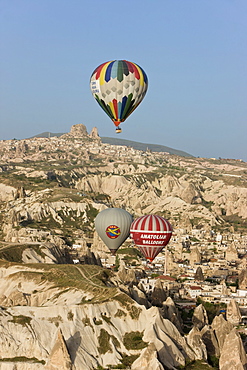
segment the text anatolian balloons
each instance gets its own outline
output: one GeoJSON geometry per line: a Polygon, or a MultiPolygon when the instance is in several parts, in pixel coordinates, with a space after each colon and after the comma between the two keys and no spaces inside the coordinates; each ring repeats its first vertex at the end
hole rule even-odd
{"type": "Polygon", "coordinates": [[[117,250],[123,243],[129,235],[130,231],[130,226],[133,220],[132,215],[123,209],[119,208],[109,208],[102,211],[96,216],[95,221],[95,227],[97,232],[99,236],[112,253],[115,254],[117,250]]]}
{"type": "Polygon", "coordinates": [[[133,222],[130,229],[130,235],[133,240],[135,244],[145,257],[147,259],[148,259],[151,263],[154,259],[168,243],[171,237],[172,233],[172,226],[167,220],[160,216],[152,215],[148,215],[137,218],[133,222]]]}
{"type": "Polygon", "coordinates": [[[121,133],[120,123],[125,121],[128,116],[136,109],[143,99],[147,91],[148,83],[147,75],[141,67],[135,63],[124,60],[113,60],[102,64],[95,69],[91,76],[90,82],[90,86],[93,96],[101,107],[114,123],[116,127],[116,132],[121,133]]]}

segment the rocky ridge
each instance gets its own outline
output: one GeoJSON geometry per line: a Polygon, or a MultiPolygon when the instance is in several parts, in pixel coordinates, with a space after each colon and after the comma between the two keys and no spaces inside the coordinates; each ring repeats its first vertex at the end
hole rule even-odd
{"type": "MultiPolygon", "coordinates": [[[[50,370],[57,368],[90,370],[125,365],[129,369],[175,369],[189,361],[201,361],[205,363],[213,356],[220,358],[220,370],[225,369],[229,366],[246,367],[246,357],[241,338],[234,328],[240,321],[238,307],[232,303],[228,305],[226,320],[222,315],[216,316],[211,324],[202,305],[197,307],[192,318],[193,327],[187,335],[183,331],[183,324],[177,308],[161,281],[157,280],[153,291],[148,297],[139,281],[140,276],[145,276],[144,268],[127,269],[122,260],[117,274],[101,268],[98,253],[104,259],[108,251],[94,231],[94,220],[99,211],[110,206],[126,208],[134,217],[153,212],[169,218],[176,234],[192,230],[210,235],[212,230],[222,230],[230,235],[234,230],[244,234],[246,230],[247,191],[246,164],[240,161],[180,157],[161,153],[144,152],[125,147],[102,144],[96,128],[88,135],[85,125],[74,125],[69,133],[59,137],[4,141],[0,142],[1,161],[0,166],[0,259],[9,261],[0,261],[0,311],[2,332],[0,338],[0,369],[22,370],[46,368],[50,370]],[[84,258],[84,262],[92,265],[71,265],[71,255],[78,255],[72,248],[79,244],[84,258]],[[231,346],[235,347],[236,355],[232,361],[227,355],[231,346]]],[[[239,257],[233,239],[225,253],[229,261],[239,257]]],[[[200,254],[196,247],[191,248],[190,259],[192,264],[199,260],[200,254]]],[[[243,269],[240,284],[246,288],[246,265],[243,269]]],[[[197,279],[201,280],[204,276],[198,272],[197,279]]]]}
{"type": "MultiPolygon", "coordinates": [[[[121,146],[102,144],[95,127],[88,135],[85,125],[73,125],[70,132],[58,138],[35,138],[18,141],[14,140],[0,142],[0,213],[2,233],[5,240],[9,242],[40,241],[46,237],[40,227],[46,231],[50,230],[57,243],[64,243],[60,239],[70,233],[76,238],[92,237],[94,216],[105,207],[112,206],[124,208],[135,216],[151,213],[161,214],[172,222],[174,228],[178,227],[187,230],[194,228],[209,230],[213,228],[231,231],[231,227],[246,228],[247,212],[247,166],[244,162],[233,160],[219,160],[196,158],[186,158],[160,153],[144,152],[121,146]],[[86,225],[83,232],[81,225],[86,225]]],[[[53,237],[47,235],[48,239],[53,237]]]]}

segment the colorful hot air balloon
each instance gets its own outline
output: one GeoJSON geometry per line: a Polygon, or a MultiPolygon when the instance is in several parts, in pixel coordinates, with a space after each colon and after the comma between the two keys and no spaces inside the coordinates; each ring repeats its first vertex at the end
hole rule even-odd
{"type": "Polygon", "coordinates": [[[125,121],[128,116],[136,109],[143,99],[146,93],[148,85],[147,75],[141,67],[134,63],[124,60],[114,60],[102,64],[95,69],[91,76],[90,85],[92,93],[97,102],[115,124],[117,133],[121,132],[120,123],[125,121]]]}
{"type": "Polygon", "coordinates": [[[119,208],[109,208],[102,211],[96,216],[95,221],[95,227],[97,232],[99,236],[109,249],[112,253],[114,255],[123,242],[126,240],[129,235],[130,231],[130,226],[133,220],[132,215],[123,209],[119,208]]]}
{"type": "Polygon", "coordinates": [[[151,263],[154,259],[160,252],[168,243],[171,237],[172,233],[172,226],[167,220],[160,216],[152,215],[147,215],[138,218],[134,220],[130,228],[130,235],[133,240],[135,244],[145,257],[147,259],[149,259],[151,263]]]}

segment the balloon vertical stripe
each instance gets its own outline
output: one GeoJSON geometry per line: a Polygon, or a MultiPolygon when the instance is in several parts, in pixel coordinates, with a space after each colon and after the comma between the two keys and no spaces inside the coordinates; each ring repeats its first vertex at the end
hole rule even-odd
{"type": "Polygon", "coordinates": [[[113,61],[112,64],[110,79],[112,80],[117,78],[117,66],[116,61],[113,61]]]}
{"type": "Polygon", "coordinates": [[[128,112],[131,102],[131,100],[133,96],[134,95],[130,94],[127,99],[126,102],[123,112],[124,113],[122,113],[120,118],[125,117],[123,116],[127,117],[128,116],[128,112]]]}
{"type": "Polygon", "coordinates": [[[126,95],[122,100],[121,110],[119,118],[121,119],[123,117],[123,113],[126,105],[127,99],[126,95]]]}
{"type": "Polygon", "coordinates": [[[155,225],[153,224],[153,220],[152,216],[148,216],[147,220],[146,221],[148,225],[147,224],[147,228],[151,230],[154,229],[155,231],[155,225]]]}
{"type": "Polygon", "coordinates": [[[110,102],[109,105],[109,107],[111,111],[114,118],[115,120],[116,118],[114,110],[113,102],[110,102]]]}
{"type": "Polygon", "coordinates": [[[133,67],[135,76],[139,81],[140,78],[140,74],[136,64],[133,63],[133,67]]]}
{"type": "Polygon", "coordinates": [[[123,67],[122,63],[124,62],[120,61],[119,62],[117,66],[117,80],[120,82],[124,81],[123,80],[123,67]]]}
{"type": "Polygon", "coordinates": [[[113,104],[115,115],[115,119],[117,119],[118,115],[118,107],[117,100],[115,99],[113,100],[113,104]]]}
{"type": "Polygon", "coordinates": [[[152,262],[157,255],[168,243],[171,237],[172,233],[172,227],[168,221],[162,217],[154,215],[146,215],[134,220],[131,226],[130,230],[130,234],[135,244],[142,253],[148,259],[152,262]]]}
{"type": "Polygon", "coordinates": [[[128,67],[128,63],[127,65],[126,61],[123,61],[123,74],[126,76],[128,76],[130,72],[128,67]]]}
{"type": "Polygon", "coordinates": [[[103,64],[101,64],[98,68],[97,67],[93,73],[94,74],[96,74],[96,79],[98,79],[100,75],[100,73],[102,69],[105,64],[104,62],[103,64]]]}
{"type": "Polygon", "coordinates": [[[111,62],[108,66],[106,70],[105,77],[105,81],[107,82],[111,79],[111,75],[112,67],[114,62],[111,62]]]}
{"type": "Polygon", "coordinates": [[[118,102],[118,117],[121,117],[121,113],[122,103],[120,102],[118,102]]]}
{"type": "Polygon", "coordinates": [[[109,106],[106,106],[106,105],[103,100],[100,100],[97,96],[96,99],[97,101],[101,107],[105,112],[111,119],[114,119],[114,117],[111,111],[109,106]]]}
{"type": "Polygon", "coordinates": [[[134,63],[131,63],[127,61],[125,61],[130,72],[130,73],[134,73],[135,69],[134,68],[134,63]]]}
{"type": "Polygon", "coordinates": [[[100,85],[103,85],[105,82],[105,75],[107,68],[110,63],[110,62],[106,63],[105,63],[100,73],[99,82],[100,80],[100,85]]]}

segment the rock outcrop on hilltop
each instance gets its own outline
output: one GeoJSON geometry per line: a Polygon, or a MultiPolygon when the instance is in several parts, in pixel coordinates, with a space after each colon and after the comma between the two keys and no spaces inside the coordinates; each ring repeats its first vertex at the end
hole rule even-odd
{"type": "Polygon", "coordinates": [[[98,131],[96,127],[95,127],[91,130],[90,134],[88,134],[86,126],[82,124],[76,124],[71,127],[70,132],[62,135],[61,138],[62,139],[74,138],[75,139],[85,139],[90,138],[95,141],[98,142],[102,141],[101,140],[98,134],[98,131]]]}
{"type": "Polygon", "coordinates": [[[82,124],[76,124],[72,126],[70,132],[61,136],[61,138],[69,138],[67,137],[79,138],[88,137],[88,134],[86,126],[82,124]]]}
{"type": "Polygon", "coordinates": [[[99,134],[98,135],[98,130],[95,126],[91,131],[89,135],[92,139],[99,141],[101,140],[99,134]]]}

